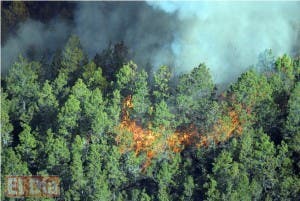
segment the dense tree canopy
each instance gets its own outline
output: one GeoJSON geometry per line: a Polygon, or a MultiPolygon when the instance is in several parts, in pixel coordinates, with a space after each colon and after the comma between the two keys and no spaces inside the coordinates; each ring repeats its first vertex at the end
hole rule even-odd
{"type": "MultiPolygon", "coordinates": [[[[1,136],[2,148],[1,179],[3,183],[6,175],[58,175],[61,179],[61,198],[65,200],[247,200],[300,200],[300,195],[300,82],[300,70],[299,59],[284,55],[278,58],[261,57],[261,63],[245,72],[224,91],[219,91],[210,74],[209,69],[204,63],[184,74],[174,75],[169,66],[159,66],[152,74],[128,59],[127,47],[122,42],[110,47],[89,62],[77,36],[71,36],[64,48],[53,57],[51,67],[54,71],[49,74],[49,66],[41,61],[30,61],[20,56],[10,68],[8,74],[2,78],[1,99],[1,136]]],[[[21,4],[11,8],[9,12],[23,8],[21,4]]],[[[9,200],[2,189],[3,200],[9,200]]],[[[28,13],[24,10],[24,17],[28,13]]]]}

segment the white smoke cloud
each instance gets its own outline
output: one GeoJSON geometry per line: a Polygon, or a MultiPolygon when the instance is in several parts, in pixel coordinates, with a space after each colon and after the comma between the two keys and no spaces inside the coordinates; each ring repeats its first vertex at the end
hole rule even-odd
{"type": "Polygon", "coordinates": [[[292,53],[292,48],[297,42],[297,34],[299,33],[300,13],[300,7],[298,2],[264,2],[200,2],[149,2],[154,8],[163,10],[167,13],[176,13],[180,21],[180,26],[172,45],[177,50],[173,52],[177,57],[176,63],[177,67],[183,71],[197,65],[201,62],[205,62],[210,69],[217,83],[231,80],[235,78],[249,66],[257,62],[258,54],[262,52],[266,49],[271,49],[276,56],[285,53],[292,53]],[[298,26],[298,30],[294,28],[298,26]]]}

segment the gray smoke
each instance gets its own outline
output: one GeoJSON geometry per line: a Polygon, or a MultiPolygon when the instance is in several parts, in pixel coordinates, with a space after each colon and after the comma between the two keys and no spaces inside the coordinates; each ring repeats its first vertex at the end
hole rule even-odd
{"type": "Polygon", "coordinates": [[[148,61],[155,66],[162,64],[170,63],[174,59],[174,54],[171,48],[178,25],[178,20],[176,15],[167,13],[161,10],[155,9],[143,2],[130,2],[106,3],[94,2],[92,3],[83,3],[79,4],[75,19],[76,26],[75,31],[77,35],[79,35],[84,48],[87,50],[89,55],[95,54],[95,52],[99,52],[108,45],[109,42],[114,43],[118,42],[122,40],[130,49],[134,57],[135,62],[141,65],[145,65],[148,61]]]}
{"type": "Polygon", "coordinates": [[[35,59],[39,59],[48,51],[52,52],[63,45],[66,40],[70,27],[63,22],[56,19],[53,20],[47,25],[40,22],[31,20],[30,19],[25,22],[19,26],[16,36],[9,38],[1,49],[1,72],[5,73],[10,66],[16,61],[19,55],[23,55],[30,54],[34,55],[35,59]]]}
{"type": "Polygon", "coordinates": [[[60,21],[55,20],[46,25],[39,22],[29,21],[21,25],[15,37],[9,39],[2,49],[2,67],[9,66],[13,60],[17,57],[19,52],[24,52],[33,46],[40,48],[53,50],[61,46],[68,36],[73,33],[79,36],[84,49],[91,58],[97,53],[107,47],[109,43],[115,43],[122,40],[130,49],[135,61],[143,68],[149,62],[156,68],[161,65],[172,65],[177,72],[188,71],[204,61],[209,68],[216,82],[220,83],[232,80],[251,65],[257,63],[258,55],[266,49],[271,49],[276,56],[285,53],[294,54],[293,49],[299,42],[300,6],[299,2],[250,2],[244,3],[231,2],[227,3],[215,2],[122,2],[115,3],[109,2],[84,2],[78,3],[75,13],[73,26],[60,21]]]}
{"type": "Polygon", "coordinates": [[[214,3],[197,2],[187,3],[171,2],[155,3],[151,4],[157,8],[169,13],[176,13],[180,21],[180,27],[177,31],[177,36],[172,44],[176,49],[176,65],[184,69],[189,68],[196,65],[200,62],[205,62],[209,67],[216,82],[230,81],[251,65],[257,62],[258,55],[266,49],[272,49],[274,55],[278,56],[284,53],[293,54],[293,45],[297,44],[297,34],[299,33],[300,17],[300,7],[298,2],[226,2],[212,2],[214,3]]]}

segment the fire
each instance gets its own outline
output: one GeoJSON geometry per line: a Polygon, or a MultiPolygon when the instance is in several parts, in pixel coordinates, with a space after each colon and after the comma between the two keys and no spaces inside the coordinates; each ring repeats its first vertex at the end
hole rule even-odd
{"type": "Polygon", "coordinates": [[[240,121],[238,113],[232,108],[228,109],[227,113],[224,114],[226,117],[221,119],[214,125],[212,130],[204,135],[198,132],[198,129],[193,125],[186,129],[181,130],[177,130],[168,134],[165,128],[159,128],[160,132],[156,132],[148,128],[144,128],[136,123],[135,121],[130,119],[130,111],[134,106],[132,102],[132,98],[129,94],[123,101],[122,114],[122,120],[120,124],[116,129],[118,134],[116,140],[122,154],[128,151],[134,151],[137,156],[141,153],[146,153],[146,160],[141,169],[144,170],[151,164],[152,159],[161,153],[168,151],[172,151],[178,153],[182,151],[184,147],[191,146],[198,147],[208,146],[212,141],[216,144],[228,140],[234,133],[241,134],[242,132],[242,125],[240,121]]]}

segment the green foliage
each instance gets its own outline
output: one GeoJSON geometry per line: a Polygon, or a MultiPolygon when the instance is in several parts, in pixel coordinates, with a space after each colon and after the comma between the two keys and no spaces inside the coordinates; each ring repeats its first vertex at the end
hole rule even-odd
{"type": "Polygon", "coordinates": [[[115,81],[116,76],[114,73],[118,71],[124,64],[128,63],[129,59],[128,54],[128,49],[125,45],[123,41],[114,45],[111,44],[99,54],[97,53],[94,59],[95,64],[103,69],[103,74],[107,79],[109,81],[115,81]]]}
{"type": "Polygon", "coordinates": [[[68,164],[70,160],[70,151],[68,148],[68,144],[64,137],[59,136],[57,137],[53,134],[51,130],[48,130],[47,133],[45,146],[44,151],[46,155],[46,167],[49,173],[52,174],[56,174],[63,175],[65,174],[67,170],[65,169],[61,169],[63,170],[59,171],[59,168],[65,168],[68,164]]]}
{"type": "Polygon", "coordinates": [[[40,68],[40,64],[36,62],[29,62],[24,58],[20,56],[19,61],[14,63],[9,72],[7,77],[5,79],[7,87],[7,91],[9,95],[13,97],[11,100],[11,104],[13,115],[18,117],[21,120],[28,123],[30,122],[37,108],[36,103],[38,95],[39,88],[38,79],[38,75],[40,68]]]}
{"type": "Polygon", "coordinates": [[[136,78],[134,85],[132,100],[134,106],[132,114],[133,118],[136,119],[144,124],[148,123],[149,118],[147,118],[150,112],[150,106],[151,102],[150,101],[150,97],[148,85],[147,83],[148,75],[143,69],[141,72],[139,72],[136,78]]]}
{"type": "Polygon", "coordinates": [[[287,140],[289,147],[294,151],[298,153],[300,153],[299,142],[300,144],[300,83],[298,82],[295,87],[292,93],[288,103],[288,114],[287,119],[285,125],[285,131],[284,136],[285,140],[287,140]]]}
{"type": "Polygon", "coordinates": [[[91,62],[84,66],[84,71],[82,75],[82,76],[84,80],[86,84],[87,82],[88,87],[93,89],[98,88],[101,90],[105,89],[106,88],[108,84],[105,78],[102,74],[102,69],[99,67],[97,68],[95,63],[93,62],[91,62]]]}
{"type": "MultiPolygon", "coordinates": [[[[217,112],[217,108],[213,109],[214,105],[211,99],[211,96],[214,89],[214,85],[211,77],[207,68],[203,63],[196,68],[193,69],[191,73],[181,75],[178,82],[177,89],[178,93],[176,96],[176,106],[177,113],[182,114],[176,117],[179,124],[187,124],[185,125],[193,124],[202,127],[204,126],[209,127],[209,121],[214,121],[208,116],[212,112],[217,112]]],[[[214,114],[215,118],[218,115],[214,114]]]]}
{"type": "Polygon", "coordinates": [[[111,198],[111,192],[108,185],[107,174],[104,173],[102,169],[103,157],[101,153],[101,145],[96,144],[92,144],[90,147],[89,153],[87,157],[87,164],[88,164],[86,168],[86,178],[87,184],[85,188],[85,193],[88,198],[88,200],[110,200],[111,198]]]}
{"type": "MultiPolygon", "coordinates": [[[[300,122],[300,111],[299,59],[294,59],[286,55],[275,59],[270,51],[266,51],[261,57],[256,71],[252,69],[243,73],[226,92],[218,91],[205,64],[201,64],[190,72],[175,77],[168,66],[161,66],[154,74],[138,68],[135,63],[127,61],[126,47],[122,43],[110,47],[95,57],[94,61],[88,61],[81,47],[78,37],[72,35],[64,48],[58,51],[50,64],[31,62],[22,57],[10,68],[8,74],[2,79],[1,100],[1,138],[2,146],[1,181],[5,182],[5,175],[58,175],[61,179],[61,198],[65,200],[247,200],[299,200],[300,190],[299,164],[300,122]],[[182,149],[172,149],[172,142],[178,143],[182,149]],[[121,101],[131,101],[132,108],[127,105],[121,101]],[[123,139],[125,149],[118,139],[123,139]],[[148,138],[154,140],[152,145],[148,138]]],[[[13,3],[8,12],[18,11],[26,13],[21,4],[19,8],[13,3]]]]}
{"type": "Polygon", "coordinates": [[[72,130],[78,126],[77,122],[80,117],[80,113],[81,109],[80,106],[80,102],[74,95],[70,95],[64,106],[61,109],[58,115],[58,122],[60,126],[59,133],[65,136],[70,135],[72,130]]]}
{"type": "Polygon", "coordinates": [[[61,68],[60,70],[61,72],[70,73],[75,71],[78,70],[79,66],[83,64],[82,62],[84,61],[84,53],[83,53],[79,38],[77,36],[73,35],[69,38],[69,39],[62,53],[61,68]]]}
{"type": "Polygon", "coordinates": [[[180,76],[178,86],[178,91],[183,94],[192,96],[192,98],[196,98],[194,99],[205,97],[210,97],[212,92],[214,88],[214,85],[208,68],[203,64],[202,64],[192,70],[189,74],[184,74],[180,76]]]}
{"type": "Polygon", "coordinates": [[[171,75],[170,68],[166,66],[161,66],[154,75],[154,89],[153,94],[155,97],[157,102],[164,100],[169,97],[169,86],[171,75]]]}
{"type": "Polygon", "coordinates": [[[183,195],[181,199],[182,200],[192,200],[193,191],[195,187],[194,180],[193,182],[193,177],[189,175],[190,176],[187,176],[186,180],[183,185],[184,189],[183,195]]]}
{"type": "MultiPolygon", "coordinates": [[[[29,170],[28,169],[27,162],[23,160],[22,159],[21,155],[15,152],[13,148],[9,147],[8,148],[1,150],[1,180],[2,186],[5,182],[5,176],[16,175],[29,175],[31,174],[29,170]]],[[[2,187],[1,190],[1,194],[3,200],[4,198],[4,194],[5,188],[2,187]]]]}
{"type": "Polygon", "coordinates": [[[7,98],[7,94],[2,92],[2,87],[1,89],[1,142],[3,147],[6,147],[10,145],[12,141],[12,136],[13,126],[10,122],[9,111],[10,106],[10,102],[7,98]]]}
{"type": "Polygon", "coordinates": [[[72,145],[71,158],[70,170],[70,174],[71,186],[69,190],[66,194],[66,197],[72,200],[82,200],[83,198],[83,190],[86,183],[86,181],[84,175],[83,169],[82,154],[84,146],[84,140],[78,135],[76,135],[75,139],[72,145]]]}
{"type": "Polygon", "coordinates": [[[65,73],[64,72],[60,72],[56,78],[55,79],[53,83],[53,85],[54,93],[58,96],[60,97],[58,98],[62,98],[67,95],[69,91],[69,87],[67,86],[68,82],[68,75],[65,73]]]}
{"type": "Polygon", "coordinates": [[[34,163],[37,156],[36,147],[37,149],[37,142],[33,134],[32,134],[30,126],[26,124],[22,124],[23,130],[19,135],[20,144],[16,147],[16,151],[22,156],[22,160],[27,162],[27,164],[31,166],[34,163]]]}
{"type": "Polygon", "coordinates": [[[131,151],[124,154],[122,155],[120,159],[121,165],[121,170],[125,173],[127,178],[132,181],[132,180],[136,180],[139,179],[141,172],[140,165],[145,159],[142,155],[138,157],[134,156],[137,155],[132,151],[131,151]]]}
{"type": "Polygon", "coordinates": [[[256,72],[254,70],[250,70],[243,74],[241,76],[236,83],[232,86],[232,90],[234,93],[237,102],[244,104],[248,107],[253,107],[261,103],[262,101],[271,99],[272,91],[272,90],[270,86],[267,81],[266,77],[260,75],[256,72]]]}
{"type": "Polygon", "coordinates": [[[39,92],[38,106],[41,110],[42,107],[45,111],[43,112],[47,113],[51,111],[48,111],[54,108],[57,108],[59,105],[53,92],[52,86],[50,85],[49,81],[46,81],[44,84],[42,89],[40,93],[39,92]]]}
{"type": "Polygon", "coordinates": [[[35,121],[39,121],[41,122],[39,125],[39,129],[44,132],[49,129],[54,127],[55,121],[57,116],[59,103],[55,95],[52,87],[49,82],[50,81],[46,81],[43,86],[38,96],[38,105],[39,111],[35,118],[36,118],[35,121]]]}
{"type": "Polygon", "coordinates": [[[103,136],[104,132],[106,131],[108,127],[110,122],[109,122],[107,113],[105,112],[106,106],[102,97],[101,93],[98,89],[94,89],[96,90],[93,90],[91,95],[89,101],[86,102],[84,107],[85,115],[87,116],[90,123],[91,128],[94,134],[98,135],[99,136],[103,136]]]}
{"type": "Polygon", "coordinates": [[[119,188],[126,182],[127,178],[125,177],[125,173],[121,171],[120,165],[120,161],[121,155],[117,147],[115,146],[111,146],[110,149],[107,154],[108,154],[104,163],[105,173],[106,171],[109,186],[116,191],[119,188]]]}
{"type": "Polygon", "coordinates": [[[287,55],[283,55],[283,56],[277,59],[275,63],[276,65],[276,69],[279,73],[280,76],[283,80],[287,86],[288,87],[290,87],[292,84],[295,78],[295,71],[293,63],[293,59],[287,55]]]}
{"type": "Polygon", "coordinates": [[[153,123],[154,127],[158,127],[163,126],[165,128],[169,128],[173,122],[174,116],[172,113],[170,113],[168,106],[166,102],[162,100],[161,102],[155,105],[155,110],[153,116],[153,123]]]}
{"type": "Polygon", "coordinates": [[[245,112],[255,114],[253,115],[248,115],[247,121],[253,123],[256,128],[262,127],[265,132],[270,132],[271,129],[276,127],[280,123],[277,118],[280,114],[280,109],[276,103],[276,100],[272,97],[274,97],[274,86],[268,81],[266,77],[253,70],[251,70],[241,75],[241,76],[236,83],[232,86],[231,90],[233,94],[233,107],[241,107],[245,112]]]}
{"type": "Polygon", "coordinates": [[[169,160],[164,160],[159,163],[158,164],[156,177],[158,177],[156,179],[158,183],[158,189],[159,187],[158,194],[158,200],[171,200],[170,187],[171,186],[176,183],[174,181],[176,173],[177,173],[179,164],[180,163],[180,159],[179,155],[175,155],[173,159],[169,160]]]}
{"type": "Polygon", "coordinates": [[[210,181],[204,186],[208,187],[208,200],[251,200],[251,192],[249,188],[249,181],[247,175],[247,173],[243,170],[243,166],[237,162],[233,161],[231,154],[225,151],[220,154],[215,160],[215,162],[213,165],[213,178],[208,177],[210,181]]]}
{"type": "Polygon", "coordinates": [[[2,165],[1,163],[2,177],[3,177],[6,175],[23,175],[30,174],[30,173],[27,166],[27,162],[22,160],[21,157],[21,155],[17,153],[10,147],[2,151],[2,165]]]}
{"type": "Polygon", "coordinates": [[[118,125],[120,119],[121,107],[121,98],[120,91],[118,90],[114,90],[112,94],[112,98],[110,100],[106,109],[108,115],[109,121],[110,122],[109,125],[110,130],[113,130],[116,125],[118,125]]]}
{"type": "Polygon", "coordinates": [[[133,62],[129,62],[128,64],[123,65],[123,66],[118,72],[116,75],[117,80],[116,83],[116,88],[122,91],[126,91],[124,93],[125,97],[129,92],[127,91],[132,91],[136,74],[137,66],[133,62]]]}
{"type": "Polygon", "coordinates": [[[151,197],[145,192],[145,190],[142,191],[138,189],[134,189],[133,191],[132,189],[131,196],[131,200],[135,200],[146,201],[151,201],[151,197]]]}

